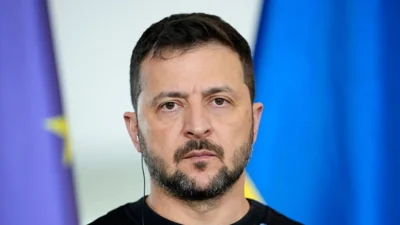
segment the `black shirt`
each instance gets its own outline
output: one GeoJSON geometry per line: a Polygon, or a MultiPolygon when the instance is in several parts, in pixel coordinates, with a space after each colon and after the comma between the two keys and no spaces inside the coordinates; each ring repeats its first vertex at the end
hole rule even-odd
{"type": "MultiPolygon", "coordinates": [[[[250,205],[250,209],[246,215],[232,225],[300,225],[300,223],[294,221],[279,213],[273,209],[254,200],[248,199],[250,205]]],[[[142,225],[142,210],[144,197],[135,202],[123,205],[111,211],[89,224],[90,225],[142,225]]],[[[171,221],[159,215],[154,211],[145,202],[143,215],[144,217],[144,225],[179,225],[179,224],[171,221]]]]}

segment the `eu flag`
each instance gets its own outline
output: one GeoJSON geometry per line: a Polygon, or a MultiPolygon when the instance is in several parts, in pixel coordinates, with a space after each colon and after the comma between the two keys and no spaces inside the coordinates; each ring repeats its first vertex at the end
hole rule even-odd
{"type": "Polygon", "coordinates": [[[71,151],[67,137],[67,127],[64,120],[54,57],[46,1],[42,0],[18,1],[5,1],[0,2],[0,139],[0,224],[19,225],[31,224],[40,225],[78,225],[71,167],[71,151]]]}
{"type": "Polygon", "coordinates": [[[264,110],[261,121],[259,133],[247,171],[249,176],[265,202],[284,214],[307,225],[373,225],[380,224],[391,225],[400,224],[400,38],[400,1],[380,0],[315,0],[295,1],[279,0],[277,1],[265,1],[259,27],[255,51],[256,101],[264,102],[264,110]]]}

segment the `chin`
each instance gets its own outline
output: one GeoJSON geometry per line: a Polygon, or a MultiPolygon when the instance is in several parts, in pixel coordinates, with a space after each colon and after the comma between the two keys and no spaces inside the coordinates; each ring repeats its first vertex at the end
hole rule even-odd
{"type": "Polygon", "coordinates": [[[186,175],[189,175],[187,176],[193,179],[196,183],[196,187],[200,189],[203,189],[207,187],[211,184],[212,179],[216,176],[218,171],[216,170],[212,171],[195,171],[186,175]]]}

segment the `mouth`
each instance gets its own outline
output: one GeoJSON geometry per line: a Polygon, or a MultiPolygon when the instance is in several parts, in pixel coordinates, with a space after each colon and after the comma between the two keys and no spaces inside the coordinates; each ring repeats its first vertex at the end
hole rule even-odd
{"type": "Polygon", "coordinates": [[[215,153],[207,150],[195,150],[197,151],[192,151],[186,155],[185,155],[184,159],[188,159],[192,158],[199,159],[203,159],[204,157],[204,159],[212,157],[215,157],[216,155],[215,153]]]}

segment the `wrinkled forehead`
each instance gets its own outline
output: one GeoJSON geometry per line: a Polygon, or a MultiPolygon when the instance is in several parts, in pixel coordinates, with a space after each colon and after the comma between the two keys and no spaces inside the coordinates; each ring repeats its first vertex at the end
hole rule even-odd
{"type": "Polygon", "coordinates": [[[142,64],[140,74],[142,91],[139,97],[139,103],[141,98],[150,98],[162,92],[169,91],[184,91],[188,93],[198,93],[210,88],[218,86],[228,86],[235,92],[240,92],[245,87],[243,67],[238,55],[227,47],[221,45],[213,44],[192,49],[186,52],[172,51],[163,53],[163,58],[153,57],[146,58],[142,64]]]}

